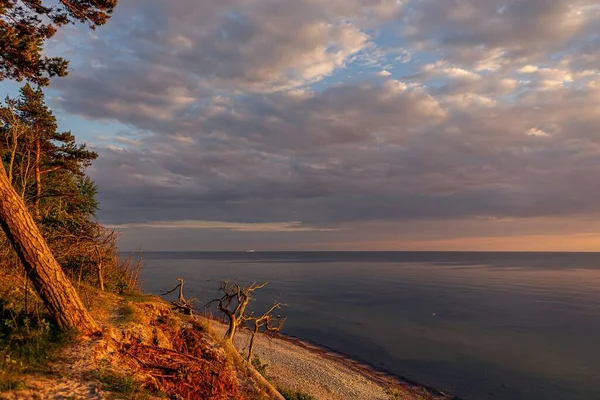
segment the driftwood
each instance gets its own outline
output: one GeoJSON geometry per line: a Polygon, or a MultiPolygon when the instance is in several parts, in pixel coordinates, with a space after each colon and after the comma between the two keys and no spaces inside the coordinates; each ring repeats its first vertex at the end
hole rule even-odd
{"type": "Polygon", "coordinates": [[[178,278],[179,284],[172,289],[161,293],[163,295],[167,295],[172,293],[179,288],[178,300],[174,301],[171,301],[173,308],[177,311],[184,313],[184,314],[193,316],[195,309],[193,303],[198,299],[194,298],[186,300],[183,294],[183,287],[185,282],[183,278],[178,278]]]}

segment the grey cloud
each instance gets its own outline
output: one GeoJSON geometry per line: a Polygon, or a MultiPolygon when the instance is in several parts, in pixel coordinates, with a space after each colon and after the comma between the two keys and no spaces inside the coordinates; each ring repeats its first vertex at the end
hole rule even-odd
{"type": "Polygon", "coordinates": [[[597,21],[595,8],[571,24],[562,24],[570,11],[596,2],[526,1],[410,1],[403,9],[392,2],[351,1],[249,2],[236,1],[206,2],[199,8],[193,0],[168,4],[154,0],[148,2],[124,1],[123,12],[110,22],[116,31],[81,45],[81,53],[93,55],[88,64],[80,62],[72,74],[53,87],[61,93],[61,105],[66,111],[95,119],[115,120],[146,133],[133,140],[115,140],[113,146],[99,149],[100,157],[89,171],[100,186],[101,216],[104,221],[116,223],[180,220],[247,222],[300,221],[319,227],[369,220],[388,221],[468,219],[478,216],[527,217],[550,215],[597,214],[600,210],[593,200],[599,196],[600,142],[600,87],[590,78],[544,89],[543,83],[563,71],[577,72],[594,67],[591,32],[597,21]],[[340,68],[377,36],[366,29],[394,18],[404,18],[408,33],[403,37],[414,50],[436,51],[448,59],[404,82],[384,77],[314,88],[306,86],[340,68]],[[538,62],[567,49],[574,49],[565,61],[544,72],[518,73],[517,68],[538,62]],[[492,60],[498,54],[497,62],[511,65],[495,72],[475,74],[479,64],[492,60]],[[107,54],[116,54],[109,63],[107,54]]]}
{"type": "Polygon", "coordinates": [[[227,109],[206,119],[205,128],[210,131],[220,131],[237,132],[247,140],[256,142],[257,146],[285,151],[295,151],[330,145],[346,145],[377,141],[386,142],[400,142],[412,133],[409,131],[426,123],[436,123],[444,118],[445,112],[436,101],[421,89],[409,89],[402,83],[390,79],[382,83],[371,83],[337,86],[315,95],[309,93],[301,95],[278,94],[271,96],[251,97],[236,103],[231,109],[227,109]]]}
{"type": "Polygon", "coordinates": [[[577,52],[583,46],[598,39],[595,34],[600,27],[600,10],[596,1],[588,0],[556,1],[552,0],[452,0],[446,1],[426,0],[415,3],[406,19],[408,26],[406,31],[409,36],[443,53],[448,59],[466,65],[497,62],[501,65],[530,62],[546,62],[549,55],[566,51],[577,52]]]}
{"type": "Polygon", "coordinates": [[[308,0],[290,2],[229,0],[216,2],[189,0],[168,3],[160,0],[124,0],[104,31],[95,38],[69,44],[75,58],[69,79],[55,81],[53,87],[63,93],[60,104],[68,112],[98,119],[116,119],[140,128],[164,132],[175,132],[195,127],[196,109],[209,105],[218,96],[301,87],[329,75],[346,64],[357,53],[368,50],[371,38],[361,26],[391,18],[400,9],[395,0],[350,0],[329,2],[325,7],[320,1],[308,0]]]}
{"type": "MultiPolygon", "coordinates": [[[[368,20],[384,18],[380,13],[371,13],[376,7],[367,7],[373,1],[363,0],[336,1],[324,6],[319,1],[305,0],[292,2],[266,1],[238,1],[201,2],[187,0],[170,3],[158,0],[142,1],[130,0],[123,3],[109,24],[110,33],[86,44],[81,48],[95,65],[106,66],[95,73],[96,81],[104,82],[109,76],[121,76],[124,68],[129,73],[128,80],[122,81],[135,90],[135,84],[167,74],[181,85],[184,80],[187,87],[203,87],[204,83],[234,90],[250,89],[271,91],[275,88],[302,85],[330,74],[337,68],[342,67],[349,57],[363,49],[371,38],[358,26],[368,20]],[[142,70],[130,68],[133,62],[142,70]]],[[[396,1],[387,0],[379,2],[379,9],[393,11],[396,1]]],[[[81,78],[91,76],[86,70],[81,78]]],[[[151,85],[147,92],[153,94],[151,85]]]]}
{"type": "MultiPolygon", "coordinates": [[[[213,130],[222,127],[226,140],[221,143],[204,142],[200,136],[192,143],[174,140],[171,136],[155,135],[145,139],[143,145],[127,150],[103,150],[92,172],[102,189],[102,204],[114,206],[116,210],[106,209],[102,215],[110,221],[128,220],[139,221],[165,218],[259,222],[296,220],[324,224],[355,220],[382,220],[466,218],[479,215],[518,216],[566,215],[597,212],[596,198],[600,193],[594,182],[599,172],[600,144],[598,134],[599,116],[588,112],[599,104],[598,92],[591,89],[544,97],[544,101],[525,96],[517,104],[455,110],[437,119],[426,113],[418,114],[419,107],[407,109],[410,117],[405,117],[398,97],[387,93],[383,86],[373,85],[367,87],[379,94],[379,102],[366,95],[362,102],[347,94],[346,88],[314,95],[301,101],[296,98],[284,101],[282,94],[270,95],[272,108],[265,107],[266,98],[248,99],[253,108],[236,107],[239,115],[226,114],[208,124],[213,130]],[[316,138],[329,137],[328,132],[337,129],[324,122],[295,130],[289,137],[274,120],[310,120],[313,115],[344,115],[345,123],[354,125],[356,131],[369,133],[354,141],[314,140],[312,130],[320,129],[316,138]],[[527,130],[535,127],[546,128],[560,123],[561,131],[546,138],[527,136],[527,130]]],[[[353,93],[360,92],[361,87],[353,87],[353,93]]]]}

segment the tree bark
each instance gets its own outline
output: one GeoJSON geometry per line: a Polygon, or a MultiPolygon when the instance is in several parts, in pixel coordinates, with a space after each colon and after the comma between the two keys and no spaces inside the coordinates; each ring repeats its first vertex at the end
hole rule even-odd
{"type": "Polygon", "coordinates": [[[22,190],[21,197],[24,201],[26,194],[26,193],[29,177],[31,162],[31,151],[27,151],[27,162],[23,171],[23,167],[21,162],[22,180],[22,190]]]}
{"type": "Polygon", "coordinates": [[[35,217],[39,219],[40,215],[40,204],[42,188],[41,183],[40,161],[41,153],[41,144],[39,138],[36,141],[35,166],[35,171],[36,191],[36,195],[34,203],[34,207],[35,217]]]}
{"type": "Polygon", "coordinates": [[[103,267],[102,260],[100,260],[98,264],[98,271],[99,287],[101,291],[105,291],[104,286],[103,271],[103,267]]]}
{"type": "Polygon", "coordinates": [[[12,183],[13,177],[13,169],[17,151],[18,149],[18,132],[13,131],[13,135],[12,139],[13,139],[9,164],[9,170],[8,175],[9,183],[13,184],[12,183]]]}
{"type": "Polygon", "coordinates": [[[253,367],[251,363],[245,363],[242,357],[231,343],[227,342],[225,344],[226,349],[230,355],[234,358],[234,362],[237,364],[241,364],[246,366],[249,376],[255,380],[266,392],[270,399],[277,400],[286,400],[269,381],[264,377],[253,367]]]}
{"type": "Polygon", "coordinates": [[[255,338],[259,330],[260,326],[261,325],[255,324],[254,330],[253,331],[251,335],[251,339],[249,345],[248,358],[248,362],[251,362],[252,360],[253,350],[255,338]]]}
{"type": "Polygon", "coordinates": [[[225,335],[225,341],[230,342],[228,343],[233,343],[233,339],[235,335],[237,328],[238,322],[235,317],[232,313],[228,313],[229,323],[229,327],[225,335]]]}
{"type": "Polygon", "coordinates": [[[34,220],[26,207],[24,202],[13,189],[8,180],[4,167],[0,164],[0,224],[7,237],[15,249],[29,277],[51,316],[61,329],[75,329],[85,334],[90,334],[100,330],[84,306],[79,296],[59,265],[56,261],[34,220]]]}
{"type": "Polygon", "coordinates": [[[100,291],[104,291],[103,266],[103,258],[96,242],[94,245],[94,247],[97,257],[97,268],[99,284],[100,291]]]}

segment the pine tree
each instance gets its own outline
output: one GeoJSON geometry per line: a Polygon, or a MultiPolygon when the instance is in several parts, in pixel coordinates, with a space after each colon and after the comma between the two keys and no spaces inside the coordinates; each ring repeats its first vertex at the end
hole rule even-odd
{"type": "MultiPolygon", "coordinates": [[[[44,0],[0,0],[0,80],[13,79],[20,81],[24,79],[40,85],[48,85],[50,76],[66,76],[68,62],[62,58],[42,56],[44,42],[55,34],[58,27],[77,22],[87,23],[92,28],[105,23],[116,5],[117,0],[62,0],[51,6],[44,0]]],[[[37,225],[28,210],[22,197],[14,190],[3,166],[0,170],[0,223],[7,237],[15,249],[30,279],[54,320],[63,328],[74,328],[86,333],[97,331],[98,327],[83,305],[77,293],[52,254],[37,225]]]]}
{"type": "Polygon", "coordinates": [[[42,55],[43,46],[46,40],[52,38],[59,27],[76,22],[87,23],[93,30],[97,25],[102,25],[108,20],[118,0],[60,0],[50,6],[47,1],[37,0],[0,0],[0,42],[2,46],[0,50],[0,81],[6,79],[14,79],[18,81],[27,80],[45,87],[49,82],[49,78],[55,76],[63,76],[67,74],[68,61],[60,57],[47,57],[42,55]]]}
{"type": "Polygon", "coordinates": [[[58,132],[55,116],[45,103],[44,94],[41,88],[34,89],[27,83],[20,91],[20,97],[15,100],[7,99],[7,104],[0,113],[0,119],[6,118],[4,133],[7,137],[4,142],[9,142],[15,136],[12,129],[19,129],[26,132],[19,143],[11,143],[11,148],[15,150],[11,152],[12,165],[9,175],[9,181],[20,181],[23,195],[27,194],[27,187],[35,189],[28,198],[33,200],[33,210],[37,219],[41,218],[41,205],[43,198],[58,197],[62,196],[58,179],[73,179],[72,175],[83,176],[83,170],[98,156],[95,152],[87,150],[85,144],[80,145],[76,144],[74,136],[69,132],[58,132]],[[30,168],[14,168],[15,151],[19,155],[18,159],[30,168]],[[54,191],[44,191],[45,183],[53,183],[54,191]],[[15,180],[12,172],[17,173],[21,172],[19,179],[15,180]],[[34,184],[28,184],[31,179],[34,184]]]}

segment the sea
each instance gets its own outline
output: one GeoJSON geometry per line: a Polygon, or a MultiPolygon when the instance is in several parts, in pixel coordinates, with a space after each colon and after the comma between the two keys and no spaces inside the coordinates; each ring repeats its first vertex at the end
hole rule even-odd
{"type": "Polygon", "coordinates": [[[185,280],[185,297],[197,299],[198,308],[217,296],[220,281],[229,280],[244,284],[268,281],[268,286],[256,292],[252,308],[257,312],[263,311],[276,301],[287,305],[279,314],[286,317],[283,333],[329,348],[402,378],[447,392],[461,399],[562,400],[600,400],[600,253],[422,252],[242,252],[145,252],[146,264],[141,274],[145,291],[157,293],[173,288],[180,277],[185,280]]]}

